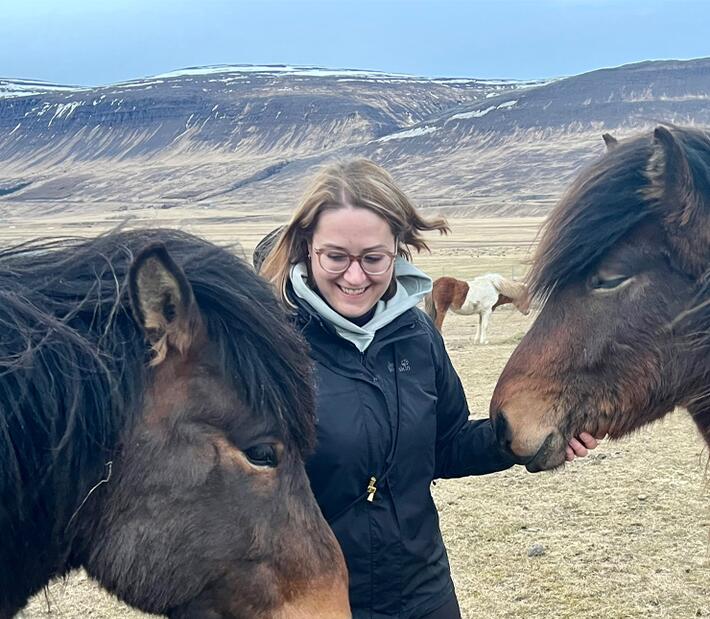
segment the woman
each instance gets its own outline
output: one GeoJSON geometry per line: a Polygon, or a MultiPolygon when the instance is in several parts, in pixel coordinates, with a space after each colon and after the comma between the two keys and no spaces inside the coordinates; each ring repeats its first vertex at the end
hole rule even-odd
{"type": "MultiPolygon", "coordinates": [[[[498,447],[489,420],[471,420],[463,388],[444,347],[443,340],[426,315],[414,306],[431,290],[431,279],[411,264],[411,249],[428,249],[421,232],[432,230],[449,231],[445,219],[424,219],[384,169],[365,159],[331,165],[318,174],[260,270],[274,284],[284,303],[294,310],[296,324],[308,341],[316,368],[318,399],[318,444],[307,465],[313,491],[345,554],[350,576],[350,599],[355,619],[452,619],[461,617],[429,484],[435,479],[490,473],[509,468],[513,463],[498,447]]],[[[597,445],[593,437],[585,435],[569,443],[569,460],[597,445]]]]}

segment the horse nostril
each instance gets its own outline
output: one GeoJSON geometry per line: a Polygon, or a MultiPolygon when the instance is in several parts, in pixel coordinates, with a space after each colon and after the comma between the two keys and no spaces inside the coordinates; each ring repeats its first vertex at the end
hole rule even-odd
{"type": "Polygon", "coordinates": [[[499,411],[495,418],[494,424],[496,437],[499,445],[509,451],[511,450],[512,435],[510,427],[503,411],[499,411]]]}

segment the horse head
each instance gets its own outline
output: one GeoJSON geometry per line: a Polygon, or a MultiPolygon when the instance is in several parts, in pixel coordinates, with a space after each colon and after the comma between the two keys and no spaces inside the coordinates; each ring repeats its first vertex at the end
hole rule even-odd
{"type": "MultiPolygon", "coordinates": [[[[61,311],[70,343],[52,342],[59,354],[52,362],[54,383],[61,383],[68,346],[79,342],[88,356],[81,381],[60,385],[59,393],[78,405],[71,425],[60,435],[66,451],[55,449],[55,461],[38,465],[37,479],[27,478],[26,485],[35,484],[31,522],[24,524],[8,505],[0,508],[0,520],[15,517],[10,553],[0,549],[0,617],[11,616],[37,588],[54,575],[82,565],[103,586],[134,607],[178,619],[204,617],[212,619],[349,617],[346,571],[342,554],[312,495],[303,462],[314,442],[314,419],[310,367],[303,343],[291,329],[269,287],[236,257],[190,235],[153,231],[146,233],[119,233],[48,256],[43,274],[26,273],[49,287],[33,300],[35,306],[52,294],[55,306],[66,305],[61,311]],[[105,295],[110,301],[102,307],[94,295],[105,295]],[[76,298],[70,298],[69,288],[82,290],[76,298]],[[46,476],[45,465],[57,471],[53,477],[46,476]]],[[[43,445],[61,440],[50,432],[31,454],[29,438],[24,439],[26,464],[45,457],[43,445]]],[[[44,385],[37,371],[43,350],[38,346],[31,381],[38,389],[44,385]]],[[[26,405],[21,412],[26,424],[43,413],[26,405]]]]}
{"type": "Polygon", "coordinates": [[[666,414],[678,405],[688,408],[706,440],[710,441],[709,344],[708,270],[710,266],[710,140],[705,133],[689,129],[658,127],[652,134],[621,142],[574,182],[548,220],[529,277],[531,293],[543,303],[537,319],[510,358],[498,382],[491,403],[491,413],[501,445],[532,471],[563,465],[567,440],[583,431],[599,436],[619,437],[666,414]]]}

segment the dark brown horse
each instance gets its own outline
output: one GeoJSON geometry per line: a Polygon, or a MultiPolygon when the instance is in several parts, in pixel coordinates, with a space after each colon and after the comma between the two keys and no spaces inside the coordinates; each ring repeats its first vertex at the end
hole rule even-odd
{"type": "Polygon", "coordinates": [[[155,230],[111,233],[95,239],[33,242],[0,251],[0,618],[9,619],[50,579],[82,566],[105,587],[136,608],[181,619],[349,617],[346,573],[341,553],[312,496],[302,461],[314,444],[313,398],[308,357],[268,286],[241,260],[201,239],[178,232],[155,230]]]}
{"type": "Polygon", "coordinates": [[[677,406],[687,408],[705,440],[710,444],[710,137],[699,130],[659,127],[653,133],[615,144],[600,161],[581,174],[548,220],[530,277],[531,292],[544,303],[540,314],[507,363],[492,397],[491,413],[500,443],[532,471],[557,467],[565,461],[565,444],[583,431],[616,438],[661,417],[677,406]]]}

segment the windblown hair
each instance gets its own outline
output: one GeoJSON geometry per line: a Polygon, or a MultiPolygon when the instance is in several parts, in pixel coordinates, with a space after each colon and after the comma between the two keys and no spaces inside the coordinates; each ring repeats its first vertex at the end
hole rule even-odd
{"type": "Polygon", "coordinates": [[[105,463],[119,447],[123,429],[131,425],[140,405],[147,378],[149,353],[142,331],[130,311],[126,278],[134,256],[151,243],[162,242],[191,284],[210,337],[242,400],[256,413],[275,417],[287,440],[292,440],[304,455],[314,447],[313,397],[309,362],[301,339],[290,329],[282,308],[268,285],[255,275],[247,264],[228,251],[184,232],[153,229],[140,231],[114,231],[91,240],[68,238],[35,241],[0,250],[0,525],[7,535],[13,534],[6,526],[12,513],[26,514],[34,506],[56,515],[56,538],[65,537],[64,527],[88,489],[103,475],[105,463]]]}
{"type": "Polygon", "coordinates": [[[411,247],[419,251],[430,250],[422,235],[424,231],[437,230],[447,234],[450,230],[444,218],[438,217],[427,219],[420,215],[410,200],[383,168],[371,161],[364,159],[357,159],[326,166],[317,174],[273,248],[262,264],[260,272],[266,279],[272,282],[278,294],[286,304],[290,304],[285,291],[292,265],[306,261],[308,256],[308,244],[312,238],[322,212],[349,207],[365,208],[375,213],[387,221],[398,245],[397,254],[411,260],[411,247]]]}

